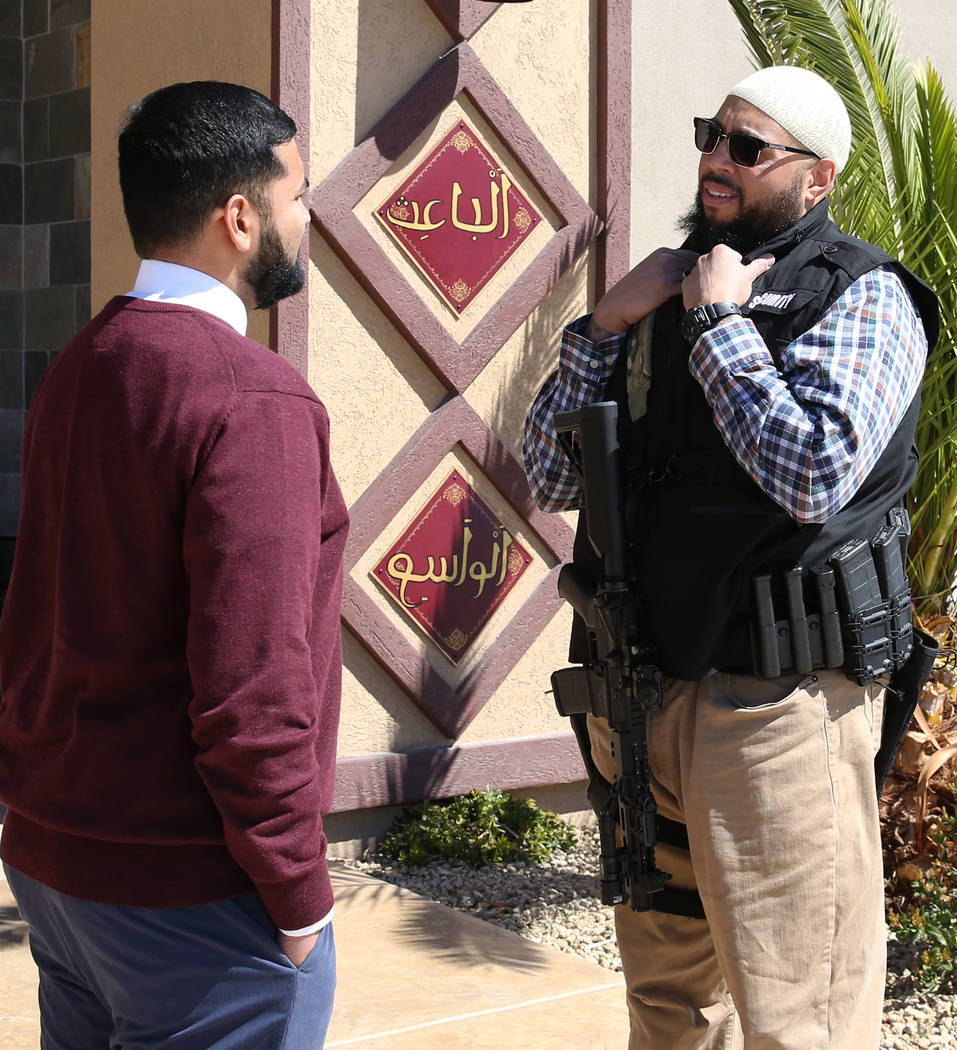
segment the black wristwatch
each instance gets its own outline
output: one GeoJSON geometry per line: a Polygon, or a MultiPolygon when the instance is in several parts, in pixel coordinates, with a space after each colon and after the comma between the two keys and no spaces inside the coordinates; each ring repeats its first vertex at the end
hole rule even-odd
{"type": "Polygon", "coordinates": [[[693,346],[702,333],[713,327],[723,318],[741,313],[741,308],[734,302],[718,302],[693,307],[686,312],[680,324],[680,330],[683,337],[693,346]]]}

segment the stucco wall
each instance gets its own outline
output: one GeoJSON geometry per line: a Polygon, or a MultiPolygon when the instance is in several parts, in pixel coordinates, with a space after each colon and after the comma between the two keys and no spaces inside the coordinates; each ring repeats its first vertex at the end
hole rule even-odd
{"type": "MultiPolygon", "coordinates": [[[[116,138],[127,108],[152,90],[174,82],[213,79],[243,83],[269,95],[271,91],[271,4],[262,0],[170,0],[162,4],[92,0],[92,80],[91,249],[92,259],[91,304],[94,314],[112,295],[125,293],[132,286],[138,264],[124,220],[116,167],[116,138]]],[[[268,317],[261,312],[250,318],[249,336],[265,343],[268,339],[268,317]]]]}
{"type": "MultiPolygon", "coordinates": [[[[311,246],[309,378],[331,411],[337,472],[350,503],[362,494],[421,423],[438,407],[448,391],[359,285],[323,238],[314,232],[311,246]]],[[[397,0],[387,5],[360,0],[338,3],[316,0],[313,6],[312,172],[318,184],[437,60],[455,44],[422,0],[397,0]]],[[[593,28],[590,4],[562,5],[556,0],[541,0],[531,5],[502,6],[470,42],[477,55],[572,182],[587,199],[591,194],[590,121],[588,56],[593,28]]],[[[513,455],[520,458],[521,424],[530,399],[549,366],[561,324],[586,309],[587,257],[569,272],[462,394],[513,455]]],[[[340,754],[344,756],[449,743],[360,642],[347,630],[340,754]]],[[[536,641],[459,741],[484,741],[567,730],[546,693],[548,677],[566,646],[568,617],[561,613],[536,641]]],[[[460,96],[433,121],[355,210],[379,247],[402,265],[402,259],[371,219],[372,208],[459,116],[494,138],[469,100],[460,96]]],[[[447,455],[398,518],[410,517],[452,465],[464,471],[481,493],[485,481],[460,450],[447,455]]],[[[389,600],[367,578],[369,566],[381,552],[376,545],[353,573],[381,609],[425,655],[429,646],[413,628],[396,620],[389,600]]],[[[474,314],[456,320],[428,291],[424,297],[442,324],[460,340],[476,322],[474,314]]],[[[501,611],[500,620],[512,615],[524,595],[519,591],[501,611]]],[[[525,582],[527,590],[546,571],[541,557],[525,582]]],[[[453,682],[469,670],[468,660],[462,669],[442,669],[453,682]]],[[[548,215],[548,201],[536,196],[534,206],[548,215]]],[[[534,546],[517,519],[509,525],[534,546]]],[[[523,190],[535,194],[535,185],[520,175],[523,190]]],[[[502,286],[516,277],[506,273],[502,286]]]]}

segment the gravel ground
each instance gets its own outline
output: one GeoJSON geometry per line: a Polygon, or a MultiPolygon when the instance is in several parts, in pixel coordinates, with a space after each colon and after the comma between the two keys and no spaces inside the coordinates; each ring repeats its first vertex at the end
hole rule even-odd
{"type": "MultiPolygon", "coordinates": [[[[614,935],[612,909],[600,904],[597,894],[597,832],[587,828],[580,833],[580,845],[572,851],[555,853],[549,866],[516,863],[497,868],[474,868],[459,862],[437,861],[418,867],[407,867],[383,858],[346,862],[350,866],[438,902],[513,931],[529,939],[590,960],[615,971],[622,969],[614,935]]],[[[957,1050],[957,996],[931,994],[915,986],[908,968],[914,949],[890,939],[888,943],[888,972],[881,1050],[957,1050]]]]}

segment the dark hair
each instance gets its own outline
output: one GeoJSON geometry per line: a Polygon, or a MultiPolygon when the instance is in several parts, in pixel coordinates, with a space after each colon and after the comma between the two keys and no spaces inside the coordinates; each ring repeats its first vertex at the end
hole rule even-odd
{"type": "Polygon", "coordinates": [[[173,84],[155,91],[131,107],[119,138],[119,175],[126,217],[138,256],[148,258],[161,248],[186,243],[200,231],[214,209],[235,193],[245,194],[259,207],[265,207],[267,185],[286,173],[273,148],[291,140],[297,132],[295,122],[268,98],[249,87],[213,81],[173,84]]]}

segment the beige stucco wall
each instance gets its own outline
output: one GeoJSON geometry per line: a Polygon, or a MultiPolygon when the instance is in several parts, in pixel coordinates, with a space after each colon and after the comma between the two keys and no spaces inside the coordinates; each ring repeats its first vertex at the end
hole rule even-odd
{"type": "MultiPolygon", "coordinates": [[[[127,107],[149,92],[172,82],[213,79],[244,83],[268,95],[271,91],[271,4],[262,0],[168,0],[162,4],[109,0],[92,0],[91,169],[91,307],[95,313],[112,295],[125,293],[132,286],[138,264],[124,220],[116,167],[116,138],[127,107]]],[[[268,342],[268,317],[261,313],[252,316],[248,334],[261,342],[268,342]]]]}
{"type": "MultiPolygon", "coordinates": [[[[447,391],[346,270],[319,234],[312,234],[309,377],[331,411],[337,472],[350,503],[363,493],[400,448],[443,399],[447,391]]],[[[367,3],[315,0],[313,7],[313,114],[311,171],[318,184],[454,42],[421,0],[400,0],[371,9],[367,3]]],[[[476,53],[582,195],[590,198],[588,51],[592,28],[589,4],[567,5],[558,0],[539,0],[534,4],[500,8],[471,41],[476,53]]],[[[563,279],[463,394],[509,451],[520,458],[521,427],[527,405],[550,365],[561,324],[586,309],[587,263],[585,259],[563,279]]],[[[340,755],[442,744],[448,742],[356,639],[347,634],[340,755]]],[[[567,730],[546,691],[548,679],[567,643],[568,617],[561,613],[534,644],[460,740],[483,741],[567,730]]],[[[466,99],[461,97],[431,123],[354,211],[380,248],[400,267],[408,267],[371,217],[370,212],[461,115],[488,141],[507,166],[493,132],[466,99]]],[[[404,636],[454,685],[474,663],[484,644],[454,669],[396,614],[389,600],[368,578],[368,569],[393,540],[388,531],[356,568],[354,576],[404,636]]],[[[533,566],[482,636],[490,640],[549,568],[541,545],[503,506],[505,521],[537,556],[533,566]]],[[[494,506],[494,491],[462,450],[448,455],[396,519],[400,528],[455,465],[494,506]]],[[[423,299],[446,329],[461,342],[499,292],[492,286],[478,309],[457,319],[425,289],[423,299]]],[[[527,177],[519,184],[552,226],[558,223],[527,177]]],[[[530,259],[525,253],[499,281],[502,292],[530,259]]]]}
{"type": "MultiPolygon", "coordinates": [[[[674,227],[675,219],[691,205],[696,188],[697,156],[692,143],[691,120],[696,115],[709,116],[718,108],[728,89],[753,69],[744,38],[730,5],[719,0],[686,0],[680,4],[660,3],[633,6],[632,207],[631,245],[633,263],[661,245],[676,245],[681,239],[674,227]]],[[[930,59],[950,89],[952,101],[957,102],[957,6],[937,0],[896,0],[902,48],[914,60],[930,59]]]]}
{"type": "Polygon", "coordinates": [[[939,0],[897,0],[897,8],[900,15],[900,39],[905,50],[914,59],[920,61],[929,60],[942,76],[951,93],[951,102],[957,102],[957,48],[954,43],[957,38],[957,8],[951,3],[943,3],[939,0]]]}

